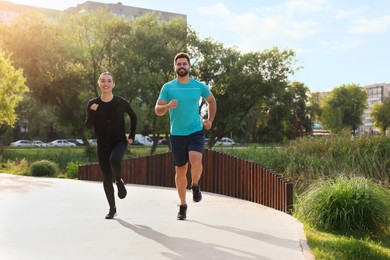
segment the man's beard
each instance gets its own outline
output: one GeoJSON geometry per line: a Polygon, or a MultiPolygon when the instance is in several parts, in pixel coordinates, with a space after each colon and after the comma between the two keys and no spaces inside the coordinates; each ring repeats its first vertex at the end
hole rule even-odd
{"type": "Polygon", "coordinates": [[[187,76],[189,74],[189,70],[184,69],[182,68],[178,68],[176,72],[178,76],[183,77],[187,76]]]}

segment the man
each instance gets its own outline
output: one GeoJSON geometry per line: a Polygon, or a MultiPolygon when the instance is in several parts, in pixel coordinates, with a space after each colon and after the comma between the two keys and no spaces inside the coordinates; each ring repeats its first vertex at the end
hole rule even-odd
{"type": "Polygon", "coordinates": [[[190,67],[190,60],[188,54],[184,53],[178,53],[174,59],[174,68],[177,78],[163,85],[158,99],[156,103],[155,110],[156,115],[163,116],[169,110],[170,122],[170,127],[172,150],[176,173],[175,181],[180,201],[180,208],[177,217],[180,221],[186,218],[187,207],[186,196],[188,163],[191,163],[191,187],[193,194],[193,201],[198,202],[203,198],[198,183],[203,170],[202,161],[202,157],[204,149],[204,142],[205,138],[203,128],[207,130],[211,129],[216,111],[216,101],[208,86],[189,77],[190,67]],[[208,104],[208,118],[202,122],[199,112],[199,105],[202,97],[208,104]]]}

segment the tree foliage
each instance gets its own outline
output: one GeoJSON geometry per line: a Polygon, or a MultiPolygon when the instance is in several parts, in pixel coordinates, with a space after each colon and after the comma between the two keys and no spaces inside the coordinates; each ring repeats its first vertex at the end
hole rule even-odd
{"type": "Polygon", "coordinates": [[[382,103],[377,103],[373,104],[370,115],[372,118],[374,122],[374,126],[380,128],[383,134],[386,134],[386,130],[390,127],[390,98],[386,98],[382,103]]]}
{"type": "Polygon", "coordinates": [[[339,87],[332,90],[324,99],[321,105],[322,113],[322,122],[326,127],[335,132],[339,132],[343,129],[350,129],[354,133],[357,128],[361,125],[362,117],[363,113],[367,106],[367,95],[366,91],[362,89],[359,85],[355,84],[351,84],[347,85],[343,85],[339,87]]]}
{"type": "Polygon", "coordinates": [[[23,98],[24,93],[28,92],[28,88],[25,84],[25,79],[23,76],[22,70],[15,69],[10,59],[5,56],[3,52],[0,52],[0,125],[10,125],[12,128],[17,120],[16,108],[19,103],[23,98]]]}
{"type": "MultiPolygon", "coordinates": [[[[259,52],[241,53],[235,48],[226,48],[221,44],[210,39],[200,40],[195,32],[189,33],[189,50],[194,60],[192,63],[192,74],[200,80],[210,86],[217,100],[217,112],[210,137],[212,145],[215,138],[225,136],[232,132],[238,133],[242,131],[244,125],[251,116],[262,114],[266,119],[270,112],[269,107],[274,100],[274,111],[276,111],[281,96],[286,90],[288,83],[287,76],[295,71],[292,65],[294,62],[294,52],[290,50],[280,51],[276,48],[259,52]]],[[[275,118],[274,123],[279,124],[275,128],[279,128],[281,121],[275,118]]],[[[258,133],[253,138],[258,139],[258,133]]]]}
{"type": "MultiPolygon", "coordinates": [[[[91,12],[64,15],[54,22],[34,13],[23,14],[12,24],[1,29],[3,36],[0,42],[7,54],[12,53],[16,68],[23,68],[30,90],[30,101],[49,112],[47,125],[53,126],[64,135],[78,136],[87,134],[82,123],[85,116],[85,105],[89,99],[98,95],[97,79],[100,73],[108,70],[114,74],[116,82],[115,94],[122,96],[131,102],[140,120],[137,132],[149,128],[156,139],[161,134],[169,134],[168,117],[155,117],[154,106],[160,90],[164,83],[174,79],[173,58],[176,53],[183,51],[190,53],[192,66],[191,75],[210,86],[217,100],[217,114],[210,136],[211,140],[233,133],[237,136],[246,136],[255,141],[268,139],[277,141],[298,136],[307,125],[307,88],[301,83],[289,83],[288,76],[294,73],[295,53],[291,50],[280,50],[276,48],[256,52],[242,53],[234,47],[228,48],[210,39],[200,39],[195,31],[190,29],[183,18],[176,18],[166,21],[152,13],[133,19],[126,19],[116,16],[104,9],[91,12]]],[[[20,112],[33,118],[33,112],[21,105],[20,112]]],[[[200,104],[200,111],[204,111],[204,104],[200,104]]]]}

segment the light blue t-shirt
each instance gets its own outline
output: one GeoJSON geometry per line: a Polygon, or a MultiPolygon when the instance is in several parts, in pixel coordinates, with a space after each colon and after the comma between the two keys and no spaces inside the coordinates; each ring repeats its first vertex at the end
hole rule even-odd
{"type": "Polygon", "coordinates": [[[175,79],[167,83],[162,88],[158,99],[169,102],[174,99],[178,100],[177,108],[169,110],[170,121],[171,127],[170,131],[171,135],[176,135],[185,136],[201,130],[203,129],[203,127],[199,112],[200,98],[207,98],[211,93],[208,86],[191,78],[187,84],[180,83],[175,79]]]}

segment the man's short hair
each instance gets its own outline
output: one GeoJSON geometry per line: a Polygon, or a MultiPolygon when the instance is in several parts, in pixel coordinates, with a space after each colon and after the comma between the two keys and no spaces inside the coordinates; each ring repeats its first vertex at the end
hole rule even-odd
{"type": "Polygon", "coordinates": [[[190,59],[188,54],[183,52],[181,52],[177,54],[176,55],[174,58],[174,66],[176,63],[177,59],[182,58],[186,58],[189,65],[190,65],[190,59]]]}

